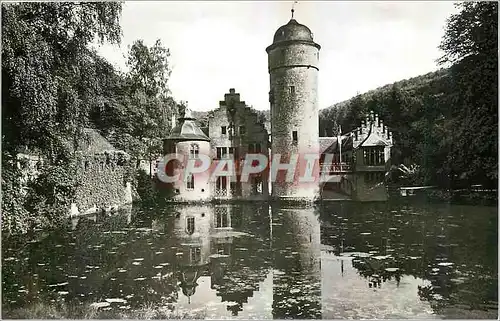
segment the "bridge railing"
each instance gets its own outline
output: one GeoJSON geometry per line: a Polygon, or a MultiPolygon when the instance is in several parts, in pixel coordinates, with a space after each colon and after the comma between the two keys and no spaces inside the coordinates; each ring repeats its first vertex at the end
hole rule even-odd
{"type": "Polygon", "coordinates": [[[324,173],[334,173],[339,172],[337,173],[343,172],[347,172],[352,171],[352,169],[351,164],[347,163],[333,163],[335,164],[330,164],[324,165],[326,164],[320,164],[321,172],[324,173]]]}

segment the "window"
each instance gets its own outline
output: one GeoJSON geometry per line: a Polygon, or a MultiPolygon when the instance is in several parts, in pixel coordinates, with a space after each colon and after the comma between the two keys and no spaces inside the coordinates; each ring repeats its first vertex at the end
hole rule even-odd
{"type": "Polygon", "coordinates": [[[215,226],[218,228],[230,227],[229,226],[229,222],[228,215],[229,217],[228,209],[225,207],[218,207],[220,208],[216,208],[215,222],[215,226]]]}
{"type": "Polygon", "coordinates": [[[187,183],[186,181],[187,187],[187,189],[191,190],[194,189],[194,178],[193,174],[190,174],[187,178],[187,183]]]}
{"type": "Polygon", "coordinates": [[[246,130],[245,126],[241,126],[240,125],[239,130],[240,135],[245,135],[246,131],[246,130]]]}
{"type": "Polygon", "coordinates": [[[292,134],[292,139],[294,144],[296,144],[298,141],[298,133],[297,131],[293,131],[292,134]]]}
{"type": "Polygon", "coordinates": [[[199,145],[197,144],[192,144],[190,148],[190,158],[193,159],[198,159],[199,157],[199,145]]]}
{"type": "Polygon", "coordinates": [[[222,135],[226,135],[227,133],[227,127],[225,126],[221,126],[221,133],[222,135]]]}
{"type": "Polygon", "coordinates": [[[260,176],[255,176],[257,177],[252,177],[252,191],[254,195],[258,195],[262,194],[262,180],[260,176]]]}
{"type": "Polygon", "coordinates": [[[227,147],[218,147],[216,148],[217,154],[217,159],[222,159],[226,157],[228,151],[227,147]]]}
{"type": "Polygon", "coordinates": [[[289,86],[289,93],[290,95],[294,95],[295,93],[295,86],[289,86]]]}
{"type": "Polygon", "coordinates": [[[364,161],[364,165],[372,166],[385,165],[384,148],[382,147],[368,147],[363,150],[364,161]]]}
{"type": "Polygon", "coordinates": [[[227,177],[225,176],[219,176],[216,181],[216,189],[221,190],[225,190],[227,187],[227,177]]]}
{"type": "Polygon", "coordinates": [[[195,221],[194,217],[190,217],[192,216],[186,218],[186,232],[189,234],[193,234],[195,230],[195,221]]]}
{"type": "Polygon", "coordinates": [[[248,149],[248,153],[260,153],[262,152],[260,143],[250,143],[248,149]]]}
{"type": "Polygon", "coordinates": [[[198,247],[192,247],[194,248],[190,248],[190,263],[193,264],[199,263],[201,260],[201,249],[198,247]]]}

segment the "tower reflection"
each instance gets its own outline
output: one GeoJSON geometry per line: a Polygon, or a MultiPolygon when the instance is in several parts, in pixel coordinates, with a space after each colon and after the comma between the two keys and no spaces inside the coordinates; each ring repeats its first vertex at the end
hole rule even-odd
{"type": "Polygon", "coordinates": [[[198,283],[198,279],[209,272],[210,254],[210,237],[212,230],[211,220],[213,209],[208,206],[193,206],[181,208],[176,214],[174,222],[174,233],[179,243],[178,251],[176,254],[176,272],[182,292],[188,299],[189,304],[194,293],[195,294],[198,283]]]}
{"type": "Polygon", "coordinates": [[[321,254],[320,231],[320,222],[315,208],[276,207],[272,207],[273,228],[272,235],[274,263],[273,294],[273,317],[281,319],[291,318],[312,319],[318,319],[322,318],[321,307],[321,254]]]}

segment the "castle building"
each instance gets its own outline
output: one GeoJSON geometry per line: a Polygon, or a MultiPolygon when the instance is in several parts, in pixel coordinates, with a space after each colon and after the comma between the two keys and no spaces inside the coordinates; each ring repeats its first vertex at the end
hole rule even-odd
{"type": "Polygon", "coordinates": [[[328,143],[322,145],[327,146],[320,157],[320,165],[325,174],[331,176],[330,180],[322,184],[322,199],[352,199],[362,201],[385,201],[388,196],[385,184],[385,175],[389,171],[391,163],[391,149],[393,145],[392,133],[378,116],[372,112],[362,122],[361,126],[342,136],[333,138],[320,138],[320,141],[328,143]],[[333,158],[328,162],[327,155],[333,158]]]}
{"type": "MultiPolygon", "coordinates": [[[[268,54],[268,68],[270,76],[270,86],[269,99],[271,107],[271,154],[275,157],[281,155],[280,163],[290,163],[292,155],[298,155],[297,165],[293,182],[286,180],[286,172],[281,171],[272,185],[272,197],[280,199],[294,199],[315,200],[319,194],[319,185],[317,181],[311,183],[299,182],[299,178],[304,175],[309,166],[305,154],[319,155],[319,121],[317,91],[318,85],[318,69],[320,45],[314,42],[311,30],[294,19],[292,9],[292,19],[276,31],[273,42],[266,50],[268,54]]],[[[318,162],[314,161],[312,177],[318,178],[318,173],[313,171],[319,169],[318,162]]],[[[273,163],[271,167],[271,173],[279,168],[273,163]]]]}
{"type": "Polygon", "coordinates": [[[184,117],[180,118],[178,124],[173,128],[171,134],[163,141],[163,151],[164,155],[178,154],[179,161],[174,160],[166,163],[165,173],[171,177],[179,176],[174,182],[168,183],[166,187],[170,189],[173,193],[172,198],[175,201],[204,201],[211,200],[212,196],[210,178],[210,173],[207,171],[199,173],[188,173],[185,170],[186,164],[188,160],[194,160],[194,165],[199,167],[201,162],[200,155],[211,156],[211,151],[210,138],[199,128],[191,114],[191,111],[187,109],[184,117]]]}
{"type": "Polygon", "coordinates": [[[257,113],[240,100],[240,94],[235,92],[234,88],[224,95],[224,100],[219,102],[219,108],[213,111],[209,119],[209,136],[211,137],[214,168],[221,161],[229,159],[234,160],[236,177],[216,175],[213,180],[212,190],[215,199],[224,199],[239,198],[261,200],[267,199],[269,194],[268,172],[264,169],[261,173],[251,174],[247,180],[241,178],[241,171],[247,154],[260,154],[269,157],[269,135],[263,123],[259,121],[257,113]]]}
{"type": "MultiPolygon", "coordinates": [[[[294,19],[292,9],[292,19],[275,32],[272,44],[266,48],[270,81],[269,101],[270,105],[270,131],[257,112],[240,99],[240,95],[232,87],[216,109],[211,112],[208,121],[208,130],[205,134],[196,124],[190,113],[181,118],[169,137],[164,140],[164,154],[177,153],[188,159],[197,158],[201,155],[208,156],[211,164],[209,170],[191,175],[172,183],[169,188],[174,191],[173,201],[202,201],[239,199],[250,200],[265,200],[270,199],[307,201],[349,199],[372,201],[384,200],[388,198],[384,177],[390,166],[390,153],[393,143],[391,134],[378,115],[370,114],[359,128],[340,137],[319,137],[318,88],[319,57],[320,45],[315,42],[311,30],[294,19]],[[269,160],[264,171],[250,175],[246,180],[241,172],[248,154],[262,154],[269,160]],[[331,176],[327,182],[320,181],[325,174],[331,176]],[[233,160],[234,169],[227,166],[227,160],[233,160]],[[221,169],[230,173],[220,173],[221,169]]],[[[185,164],[181,162],[169,162],[168,175],[184,175],[185,164]]]]}
{"type": "Polygon", "coordinates": [[[240,94],[231,88],[225,95],[224,100],[219,102],[219,108],[213,110],[209,119],[208,137],[195,122],[190,110],[186,110],[186,114],[173,129],[171,133],[164,141],[163,155],[177,154],[180,160],[167,162],[165,170],[166,175],[170,177],[179,176],[174,182],[162,185],[173,192],[172,201],[177,202],[204,201],[236,199],[257,200],[267,200],[269,193],[269,181],[267,168],[259,173],[250,174],[247,179],[242,179],[242,170],[247,154],[259,154],[269,158],[269,134],[255,110],[246,105],[245,101],[241,101],[240,94]],[[189,159],[196,159],[195,167],[201,166],[201,155],[210,162],[209,168],[204,172],[187,175],[186,166],[189,159]],[[234,172],[226,167],[220,171],[230,171],[229,176],[215,170],[220,162],[233,160],[234,172]]]}

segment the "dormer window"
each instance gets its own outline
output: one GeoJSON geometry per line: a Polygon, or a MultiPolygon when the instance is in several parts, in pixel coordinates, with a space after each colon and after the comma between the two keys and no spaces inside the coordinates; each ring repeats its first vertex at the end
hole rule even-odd
{"type": "Polygon", "coordinates": [[[364,161],[364,165],[373,166],[378,166],[386,164],[385,163],[384,147],[365,147],[363,151],[364,161]]]}

